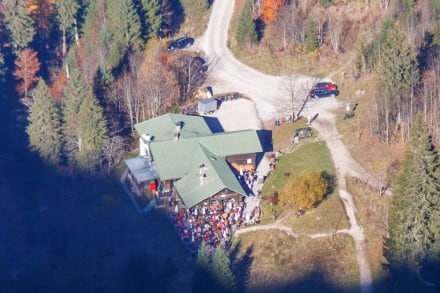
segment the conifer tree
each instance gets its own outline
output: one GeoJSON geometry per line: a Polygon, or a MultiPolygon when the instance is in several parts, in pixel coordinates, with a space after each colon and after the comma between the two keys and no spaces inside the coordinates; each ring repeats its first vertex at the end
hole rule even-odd
{"type": "Polygon", "coordinates": [[[35,34],[34,23],[27,8],[24,0],[6,0],[5,3],[7,8],[4,14],[7,27],[10,32],[14,47],[16,50],[20,50],[28,46],[28,44],[32,41],[35,34]]]}
{"type": "Polygon", "coordinates": [[[252,16],[252,10],[251,1],[247,1],[240,16],[236,34],[236,38],[237,42],[240,47],[249,46],[254,43],[256,43],[258,39],[257,35],[256,26],[252,16]]]}
{"type": "Polygon", "coordinates": [[[418,69],[416,53],[407,39],[406,34],[400,25],[397,23],[390,26],[384,26],[384,41],[381,47],[379,69],[379,85],[382,90],[386,115],[385,121],[386,125],[386,141],[389,142],[390,130],[389,130],[394,123],[398,122],[398,118],[401,114],[405,104],[409,105],[411,103],[408,98],[418,79],[418,69]]]}
{"type": "Polygon", "coordinates": [[[304,44],[306,51],[306,52],[310,53],[315,52],[318,48],[318,40],[316,36],[316,23],[312,20],[308,20],[310,21],[307,21],[306,33],[305,37],[304,44]]]}
{"type": "Polygon", "coordinates": [[[162,17],[160,11],[161,7],[160,2],[159,0],[142,0],[141,3],[142,3],[142,7],[143,13],[146,19],[145,24],[146,28],[146,32],[145,34],[147,38],[149,37],[153,37],[157,38],[159,37],[160,29],[162,22],[162,17]]]}
{"type": "Polygon", "coordinates": [[[194,271],[194,276],[192,292],[207,292],[212,291],[213,283],[212,271],[211,264],[211,256],[209,251],[205,242],[202,242],[197,254],[194,271]]]}
{"type": "Polygon", "coordinates": [[[103,114],[103,110],[95,96],[92,94],[87,94],[81,104],[78,115],[78,137],[79,147],[78,152],[76,155],[76,163],[80,170],[92,173],[96,171],[101,159],[102,149],[107,139],[107,124],[103,114]]]}
{"type": "Polygon", "coordinates": [[[71,74],[71,76],[64,89],[63,121],[63,126],[62,128],[63,132],[64,150],[63,152],[71,164],[74,164],[76,155],[79,149],[79,110],[85,96],[92,95],[91,89],[87,86],[82,78],[81,74],[78,70],[74,69],[71,74]]]}
{"type": "Polygon", "coordinates": [[[396,275],[405,270],[417,275],[423,264],[439,257],[439,246],[440,238],[439,229],[440,167],[439,158],[431,143],[430,137],[421,115],[418,115],[411,129],[408,150],[399,175],[397,179],[389,219],[389,235],[385,240],[386,247],[385,254],[392,274],[396,275]]]}
{"type": "Polygon", "coordinates": [[[215,280],[220,289],[219,292],[233,292],[236,288],[236,282],[235,277],[231,269],[230,259],[225,249],[221,247],[217,247],[217,248],[212,259],[212,273],[215,280]]]}
{"type": "Polygon", "coordinates": [[[26,129],[29,139],[30,148],[38,153],[41,158],[46,162],[50,164],[55,165],[60,162],[61,144],[61,122],[59,110],[53,100],[48,87],[42,78],[40,79],[35,90],[32,92],[33,99],[33,103],[30,107],[28,121],[29,123],[26,129]]]}
{"type": "Polygon", "coordinates": [[[65,0],[61,1],[55,1],[58,22],[59,22],[62,34],[62,55],[65,56],[67,51],[67,32],[72,28],[75,23],[76,14],[79,8],[78,2],[74,0],[65,0]]]}
{"type": "Polygon", "coordinates": [[[124,51],[119,53],[123,56],[126,50],[138,51],[142,48],[141,29],[141,24],[139,16],[132,1],[133,0],[108,0],[108,15],[111,20],[110,28],[112,35],[112,39],[116,46],[122,48],[124,51]]]}
{"type": "Polygon", "coordinates": [[[386,92],[386,94],[394,99],[401,98],[409,94],[412,85],[411,80],[417,79],[417,76],[412,76],[416,73],[417,63],[416,55],[410,44],[406,38],[406,34],[398,23],[388,29],[381,52],[380,67],[380,74],[379,76],[381,88],[386,92]]]}

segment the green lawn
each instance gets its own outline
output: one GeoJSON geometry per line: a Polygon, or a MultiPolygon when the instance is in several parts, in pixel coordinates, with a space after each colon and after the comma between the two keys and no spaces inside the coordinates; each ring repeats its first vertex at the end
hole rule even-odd
{"type": "MultiPolygon", "coordinates": [[[[283,174],[288,173],[292,175],[305,171],[318,172],[326,172],[334,181],[335,175],[334,166],[325,142],[319,141],[301,145],[297,150],[292,153],[281,155],[275,171],[269,177],[262,190],[262,196],[267,198],[272,192],[276,192],[283,188],[288,178],[283,174]]],[[[341,229],[349,228],[349,223],[345,213],[344,207],[338,195],[338,191],[336,187],[336,182],[332,182],[331,193],[315,208],[306,212],[306,214],[298,218],[292,216],[284,219],[284,223],[289,226],[297,233],[303,234],[330,233],[336,230],[341,229]]],[[[279,207],[272,207],[268,201],[263,200],[262,203],[264,218],[269,217],[275,208],[278,212],[285,212],[289,211],[279,207]]]]}
{"type": "Polygon", "coordinates": [[[293,144],[292,142],[293,136],[297,129],[307,127],[307,123],[306,119],[300,119],[293,123],[283,123],[278,127],[272,130],[272,138],[274,150],[278,151],[278,150],[284,153],[289,153],[306,143],[313,141],[313,138],[318,137],[318,132],[313,128],[313,136],[309,138],[304,138],[299,141],[299,143],[293,144]]]}
{"type": "Polygon", "coordinates": [[[270,192],[279,190],[284,187],[287,178],[283,175],[288,172],[292,175],[305,171],[320,172],[326,171],[328,174],[335,175],[334,167],[326,143],[322,141],[301,145],[297,150],[292,153],[282,155],[279,159],[276,169],[269,177],[262,190],[262,196],[269,195],[270,192]]]}

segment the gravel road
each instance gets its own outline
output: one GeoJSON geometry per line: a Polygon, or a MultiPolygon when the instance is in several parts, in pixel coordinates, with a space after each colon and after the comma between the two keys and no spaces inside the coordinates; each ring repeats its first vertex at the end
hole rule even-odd
{"type": "MultiPolygon", "coordinates": [[[[219,0],[214,2],[211,15],[206,32],[202,37],[196,40],[195,47],[205,52],[207,59],[216,64],[211,77],[214,93],[235,92],[243,93],[253,101],[254,107],[250,106],[249,103],[238,102],[228,109],[233,113],[225,111],[221,108],[218,115],[221,123],[228,123],[224,130],[230,130],[250,128],[255,129],[261,125],[258,121],[265,122],[286,113],[282,106],[290,102],[285,90],[286,76],[273,76],[262,73],[236,60],[227,47],[227,42],[229,26],[235,4],[235,0],[219,0]]],[[[343,107],[342,103],[335,99],[327,98],[312,102],[307,104],[303,113],[304,116],[319,114],[311,125],[316,128],[327,143],[337,171],[338,184],[340,197],[344,204],[351,226],[347,233],[353,237],[355,243],[356,255],[359,266],[361,291],[365,293],[371,292],[372,281],[370,269],[364,251],[364,236],[362,228],[358,223],[355,216],[357,211],[351,195],[347,190],[345,176],[355,176],[373,185],[377,185],[377,180],[367,172],[354,159],[347,148],[343,143],[336,128],[336,118],[334,113],[338,108],[343,107]]],[[[314,77],[295,75],[297,100],[295,104],[300,105],[304,99],[304,89],[310,88],[318,79],[314,77]]]]}

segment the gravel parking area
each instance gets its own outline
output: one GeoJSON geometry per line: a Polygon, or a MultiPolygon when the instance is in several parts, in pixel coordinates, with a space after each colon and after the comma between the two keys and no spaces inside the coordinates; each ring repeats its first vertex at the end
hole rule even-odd
{"type": "Polygon", "coordinates": [[[244,99],[236,99],[238,100],[226,101],[222,102],[218,110],[215,112],[205,116],[212,117],[216,117],[219,121],[223,127],[224,131],[233,131],[240,130],[251,129],[255,130],[262,129],[262,123],[258,117],[254,102],[250,100],[244,99]]]}

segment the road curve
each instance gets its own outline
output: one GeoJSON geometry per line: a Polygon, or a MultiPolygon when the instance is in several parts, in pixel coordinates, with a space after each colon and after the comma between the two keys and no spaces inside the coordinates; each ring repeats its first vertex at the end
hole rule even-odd
{"type": "MultiPolygon", "coordinates": [[[[235,0],[222,0],[220,1],[214,1],[212,12],[207,29],[202,37],[197,40],[195,46],[204,51],[208,59],[215,64],[211,75],[211,79],[214,92],[234,92],[238,91],[248,96],[255,102],[258,114],[261,119],[266,121],[285,113],[279,112],[279,105],[287,100],[286,92],[283,88],[283,84],[286,77],[268,75],[258,71],[238,61],[232,54],[226,45],[228,40],[229,23],[233,15],[235,0]]],[[[313,84],[314,78],[303,76],[297,76],[295,81],[305,85],[300,88],[310,88],[313,84]]],[[[306,93],[303,93],[304,96],[298,99],[298,103],[304,99],[306,93]]]]}
{"type": "MultiPolygon", "coordinates": [[[[211,78],[214,92],[239,92],[248,96],[255,104],[259,116],[263,121],[267,121],[282,114],[279,110],[281,104],[289,102],[283,86],[286,77],[267,75],[237,61],[227,47],[229,26],[232,17],[235,4],[235,0],[216,0],[213,5],[211,16],[205,34],[197,40],[195,46],[204,51],[208,59],[216,65],[211,78]]],[[[374,178],[370,175],[355,161],[346,147],[342,142],[336,128],[336,118],[333,112],[343,105],[338,100],[329,98],[315,102],[306,110],[311,114],[319,114],[317,119],[313,122],[313,126],[317,128],[322,138],[326,141],[334,162],[337,172],[339,195],[344,204],[351,227],[347,232],[354,238],[356,253],[360,274],[360,288],[363,293],[371,293],[372,285],[371,273],[364,251],[364,236],[362,228],[357,222],[355,215],[357,211],[351,195],[346,188],[345,176],[354,175],[371,184],[375,184],[374,178]]],[[[316,78],[304,76],[296,76],[295,82],[301,84],[297,88],[310,88],[316,80],[316,78]]],[[[299,103],[305,97],[298,96],[299,103]]],[[[271,228],[280,228],[275,226],[271,228]]]]}

